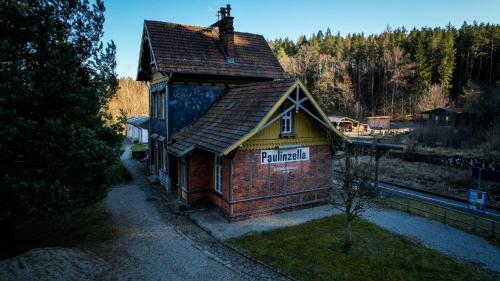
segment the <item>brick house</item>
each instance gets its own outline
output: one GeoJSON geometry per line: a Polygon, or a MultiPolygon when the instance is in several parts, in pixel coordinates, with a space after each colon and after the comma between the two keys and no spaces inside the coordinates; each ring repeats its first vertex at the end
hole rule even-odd
{"type": "Polygon", "coordinates": [[[263,36],[254,34],[234,32],[230,5],[220,10],[220,18],[213,26],[206,28],[145,20],[137,80],[150,83],[150,127],[151,171],[167,189],[176,190],[181,201],[190,208],[205,206],[215,206],[229,221],[322,203],[328,199],[330,185],[332,144],[344,140],[344,136],[338,132],[301,82],[290,78],[281,66],[263,36]]]}

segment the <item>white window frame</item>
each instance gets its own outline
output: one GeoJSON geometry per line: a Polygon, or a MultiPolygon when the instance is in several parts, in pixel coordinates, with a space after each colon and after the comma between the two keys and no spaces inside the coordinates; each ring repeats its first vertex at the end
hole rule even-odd
{"type": "Polygon", "coordinates": [[[284,114],[281,118],[280,129],[281,134],[292,134],[293,130],[292,129],[292,110],[290,110],[284,114]]]}
{"type": "Polygon", "coordinates": [[[214,189],[217,193],[222,194],[222,186],[223,174],[222,157],[216,155],[215,157],[214,166],[214,189]]]}

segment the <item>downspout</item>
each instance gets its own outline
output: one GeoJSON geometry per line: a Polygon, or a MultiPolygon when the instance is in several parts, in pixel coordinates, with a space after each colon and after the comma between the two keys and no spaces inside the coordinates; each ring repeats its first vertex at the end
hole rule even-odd
{"type": "Polygon", "coordinates": [[[169,190],[171,189],[171,185],[170,168],[169,170],[170,165],[168,149],[168,145],[170,141],[169,126],[169,80],[166,81],[165,90],[165,102],[164,106],[166,131],[166,142],[164,142],[164,152],[166,155],[165,163],[167,180],[167,189],[169,190]]]}
{"type": "Polygon", "coordinates": [[[149,139],[151,139],[152,125],[152,118],[151,99],[151,88],[150,83],[146,81],[145,84],[148,88],[148,93],[149,107],[149,111],[148,130],[148,137],[149,157],[149,170],[151,174],[151,168],[153,164],[152,161],[152,141],[149,139]]]}
{"type": "Polygon", "coordinates": [[[231,154],[229,157],[230,161],[229,163],[230,167],[229,172],[230,172],[229,177],[229,206],[230,212],[229,217],[232,218],[233,216],[234,211],[233,210],[233,203],[232,205],[233,199],[233,181],[234,169],[233,171],[234,163],[234,154],[231,154]]]}

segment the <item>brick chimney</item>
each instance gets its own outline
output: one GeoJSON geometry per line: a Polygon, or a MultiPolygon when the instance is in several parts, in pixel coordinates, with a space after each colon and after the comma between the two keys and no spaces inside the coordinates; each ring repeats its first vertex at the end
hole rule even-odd
{"type": "Polygon", "coordinates": [[[228,3],[226,7],[221,7],[218,13],[218,21],[211,26],[214,27],[218,27],[219,31],[219,41],[224,53],[228,63],[234,63],[235,50],[234,41],[234,34],[233,17],[231,17],[231,7],[228,3]]]}

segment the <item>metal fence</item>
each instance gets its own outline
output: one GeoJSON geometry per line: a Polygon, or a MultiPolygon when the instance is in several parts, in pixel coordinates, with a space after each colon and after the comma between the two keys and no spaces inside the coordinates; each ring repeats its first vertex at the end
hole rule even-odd
{"type": "Polygon", "coordinates": [[[417,215],[436,220],[448,225],[492,239],[500,240],[500,222],[494,219],[483,216],[475,215],[475,214],[454,209],[415,198],[405,197],[398,194],[386,193],[382,201],[383,206],[396,209],[417,215]]]}

